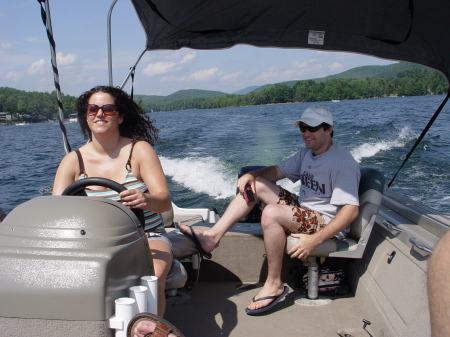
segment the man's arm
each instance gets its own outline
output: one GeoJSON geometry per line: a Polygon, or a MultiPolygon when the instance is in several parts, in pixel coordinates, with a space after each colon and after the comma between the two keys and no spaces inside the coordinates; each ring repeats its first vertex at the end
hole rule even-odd
{"type": "Polygon", "coordinates": [[[254,192],[256,192],[255,183],[255,179],[258,177],[266,178],[265,179],[274,183],[281,179],[285,178],[284,174],[281,171],[278,166],[269,166],[253,171],[249,172],[240,177],[238,181],[238,187],[241,194],[247,186],[250,186],[254,192]]]}
{"type": "Polygon", "coordinates": [[[292,234],[292,237],[300,238],[298,242],[288,253],[292,258],[305,258],[309,256],[315,248],[317,246],[324,241],[333,237],[350,225],[359,213],[359,206],[351,205],[344,205],[330,222],[330,223],[317,232],[311,235],[305,234],[292,234]]]}

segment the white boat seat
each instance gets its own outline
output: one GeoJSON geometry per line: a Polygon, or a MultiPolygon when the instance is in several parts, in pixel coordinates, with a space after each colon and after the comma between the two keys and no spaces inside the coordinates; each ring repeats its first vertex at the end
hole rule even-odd
{"type": "MultiPolygon", "coordinates": [[[[161,214],[165,227],[168,232],[169,238],[172,244],[173,255],[175,259],[182,260],[185,258],[199,253],[194,243],[187,237],[178,231],[174,230],[175,229],[173,224],[175,219],[174,216],[174,210],[177,206],[172,203],[172,209],[168,211],[161,214]]],[[[197,212],[193,209],[194,213],[181,214],[177,214],[177,221],[189,225],[196,225],[197,228],[207,229],[197,225],[204,222],[203,215],[197,212]]]]}
{"type": "Polygon", "coordinates": [[[165,290],[168,291],[181,288],[184,287],[185,284],[187,280],[187,273],[184,267],[180,261],[174,258],[172,264],[171,268],[167,276],[165,284],[165,290]]]}
{"type": "MultiPolygon", "coordinates": [[[[326,241],[319,245],[306,260],[308,267],[308,279],[311,284],[308,284],[308,297],[315,300],[318,296],[318,291],[317,284],[318,272],[314,272],[318,267],[316,260],[317,257],[328,257],[351,258],[357,259],[361,258],[363,254],[374,224],[381,201],[384,188],[385,179],[383,174],[377,170],[372,168],[361,168],[361,178],[358,192],[360,201],[359,214],[357,218],[352,222],[350,232],[346,239],[340,240],[334,238],[326,241]]],[[[286,253],[298,242],[298,238],[288,236],[286,244],[286,253]]]]}
{"type": "MultiPolygon", "coordinates": [[[[166,292],[174,293],[173,290],[179,289],[185,286],[188,276],[185,268],[180,261],[185,262],[187,257],[192,261],[193,269],[196,269],[198,275],[200,257],[194,243],[187,237],[178,231],[169,230],[175,226],[173,226],[174,220],[174,210],[175,204],[169,211],[168,211],[161,214],[165,227],[168,232],[169,238],[172,244],[173,258],[173,262],[165,283],[165,288],[166,292]]],[[[201,223],[203,220],[202,214],[186,214],[181,220],[185,223],[201,223]]]]}

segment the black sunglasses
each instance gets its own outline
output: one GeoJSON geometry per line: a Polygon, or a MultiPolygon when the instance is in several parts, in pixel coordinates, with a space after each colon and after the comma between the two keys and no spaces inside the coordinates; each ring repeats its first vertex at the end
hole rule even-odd
{"type": "Polygon", "coordinates": [[[102,106],[101,107],[95,104],[87,104],[86,108],[86,112],[88,116],[95,116],[98,112],[101,109],[105,115],[110,116],[115,115],[117,111],[117,106],[114,104],[106,104],[102,106]]]}
{"type": "Polygon", "coordinates": [[[300,124],[299,127],[301,132],[303,133],[307,131],[311,132],[312,133],[316,132],[321,128],[323,127],[323,123],[319,125],[314,127],[308,125],[304,125],[300,124]]]}

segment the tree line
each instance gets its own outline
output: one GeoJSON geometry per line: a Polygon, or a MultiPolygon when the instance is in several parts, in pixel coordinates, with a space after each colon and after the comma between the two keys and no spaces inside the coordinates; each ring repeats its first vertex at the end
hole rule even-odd
{"type": "Polygon", "coordinates": [[[200,98],[161,103],[148,103],[146,108],[155,111],[171,111],[193,109],[202,109],[232,107],[281,103],[300,102],[316,102],[334,100],[344,100],[396,96],[414,96],[446,94],[448,90],[448,85],[445,79],[440,73],[426,69],[409,69],[399,73],[394,77],[386,77],[359,79],[336,79],[324,81],[306,80],[297,82],[292,86],[284,84],[276,84],[272,87],[260,91],[256,90],[244,95],[229,95],[210,98],[200,98]]]}
{"type": "MultiPolygon", "coordinates": [[[[282,84],[276,84],[272,87],[253,91],[245,95],[228,95],[209,98],[195,98],[179,100],[168,102],[143,102],[141,98],[136,101],[146,112],[159,111],[172,111],[194,109],[202,109],[232,107],[281,103],[300,102],[314,102],[334,100],[344,100],[394,96],[415,96],[439,94],[446,94],[448,90],[448,85],[445,79],[440,73],[426,69],[413,68],[400,72],[394,77],[386,77],[359,79],[336,79],[324,81],[314,80],[297,81],[293,86],[282,84]]],[[[58,110],[55,93],[28,92],[6,87],[0,87],[0,112],[10,112],[15,119],[28,119],[32,121],[38,119],[54,120],[58,110]]],[[[62,94],[62,101],[66,118],[75,111],[76,97],[62,94]]]]}
{"type": "MultiPolygon", "coordinates": [[[[40,119],[45,120],[51,120],[55,119],[58,109],[56,97],[56,93],[54,91],[50,93],[34,92],[28,92],[7,87],[0,87],[0,112],[6,112],[12,114],[14,119],[31,121],[35,121],[40,119]]],[[[75,107],[76,97],[62,94],[62,102],[67,119],[69,114],[75,112],[75,107]]]]}

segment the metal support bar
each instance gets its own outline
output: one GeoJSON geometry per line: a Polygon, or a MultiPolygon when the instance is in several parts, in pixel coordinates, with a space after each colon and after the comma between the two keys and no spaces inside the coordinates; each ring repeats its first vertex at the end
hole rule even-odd
{"type": "Polygon", "coordinates": [[[129,72],[127,76],[123,82],[120,88],[123,89],[130,77],[133,72],[143,56],[146,53],[147,49],[146,47],[143,52],[142,52],[133,66],[131,67],[129,72]]]}
{"type": "Polygon", "coordinates": [[[113,9],[115,5],[118,0],[114,0],[110,7],[108,14],[107,21],[107,32],[108,52],[108,65],[109,81],[109,85],[113,87],[113,83],[112,62],[112,53],[111,32],[111,18],[113,9]]]}
{"type": "Polygon", "coordinates": [[[318,299],[318,288],[319,270],[318,265],[316,259],[316,257],[311,257],[311,256],[307,258],[308,270],[308,298],[311,299],[318,299]]]}

